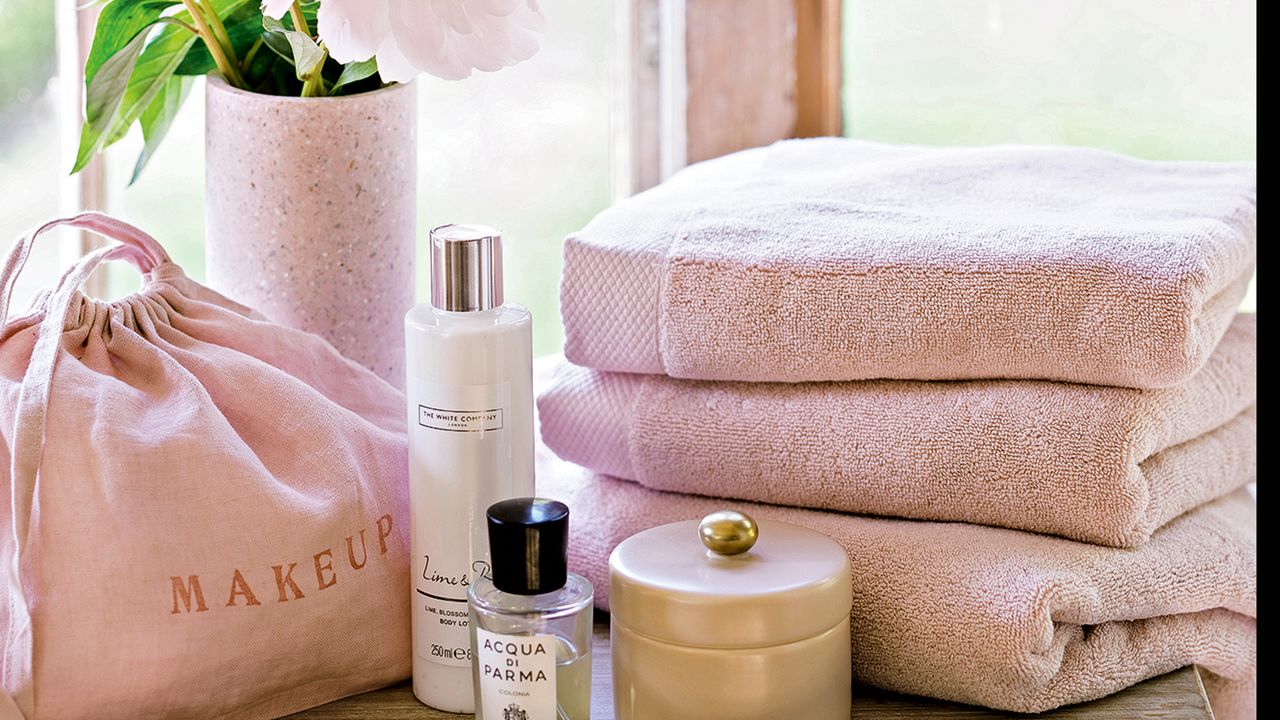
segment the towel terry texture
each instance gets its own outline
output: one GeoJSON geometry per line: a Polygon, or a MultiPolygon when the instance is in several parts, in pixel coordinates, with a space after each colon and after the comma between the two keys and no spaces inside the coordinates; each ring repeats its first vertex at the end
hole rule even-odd
{"type": "Polygon", "coordinates": [[[1032,378],[1143,388],[1166,387],[1183,381],[1202,365],[1225,331],[1251,276],[1256,257],[1256,166],[1249,164],[1150,162],[1090,149],[1041,147],[935,148],[894,146],[844,139],[790,140],[691,166],[665,183],[603,212],[566,242],[561,299],[568,359],[584,367],[697,379],[757,381],[1032,378]]]}
{"type": "Polygon", "coordinates": [[[560,457],[601,473],[638,482],[655,489],[884,516],[961,521],[1048,533],[1103,545],[1129,547],[1141,544],[1170,519],[1256,479],[1256,315],[1239,315],[1206,365],[1187,381],[1167,389],[1145,390],[1032,380],[996,380],[952,382],[876,381],[833,383],[723,383],[589,370],[564,363],[538,399],[543,439],[560,457]]]}
{"type": "MultiPolygon", "coordinates": [[[[755,515],[808,527],[834,538],[849,552],[853,573],[852,656],[855,679],[892,690],[1022,712],[1036,712],[1104,696],[1143,680],[1195,662],[1212,675],[1211,688],[1226,691],[1251,687],[1256,669],[1256,507],[1243,489],[1172,521],[1138,549],[1107,548],[1048,536],[967,524],[894,520],[744,503],[733,506],[755,515]]],[[[570,565],[593,581],[600,607],[608,608],[607,558],[616,544],[637,531],[670,522],[698,518],[725,505],[719,500],[658,491],[588,472],[539,449],[539,493],[568,503],[575,515],[570,565]]],[[[1247,694],[1236,693],[1238,717],[1249,715],[1247,694]]]]}

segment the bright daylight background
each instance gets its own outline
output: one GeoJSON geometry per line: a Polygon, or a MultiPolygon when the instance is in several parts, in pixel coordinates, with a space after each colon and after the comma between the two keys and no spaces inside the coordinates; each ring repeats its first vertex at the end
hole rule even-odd
{"type": "MultiPolygon", "coordinates": [[[[1056,143],[1091,145],[1156,159],[1253,160],[1256,156],[1256,2],[1247,0],[845,0],[845,100],[846,134],[887,141],[943,144],[1056,143]]],[[[541,0],[551,28],[537,57],[514,68],[453,84],[424,77],[419,90],[421,116],[419,161],[420,237],[433,223],[479,221],[502,227],[509,237],[509,296],[530,305],[537,318],[536,351],[555,352],[562,338],[556,305],[561,240],[609,203],[612,196],[613,105],[619,97],[615,84],[615,12],[622,0],[541,0]]],[[[57,213],[59,185],[71,162],[58,152],[53,0],[0,0],[0,242],[57,213]]],[[[141,141],[133,137],[110,152],[112,210],[157,235],[192,276],[202,277],[203,111],[201,92],[195,90],[159,153],[135,188],[122,189],[141,141]]],[[[25,280],[24,292],[48,283],[60,268],[57,252],[48,251],[25,280]]],[[[128,270],[116,269],[109,278],[112,295],[127,292],[137,283],[128,270]]],[[[420,272],[419,295],[426,289],[425,272],[420,272]]],[[[1246,307],[1256,304],[1252,289],[1246,307]]]]}

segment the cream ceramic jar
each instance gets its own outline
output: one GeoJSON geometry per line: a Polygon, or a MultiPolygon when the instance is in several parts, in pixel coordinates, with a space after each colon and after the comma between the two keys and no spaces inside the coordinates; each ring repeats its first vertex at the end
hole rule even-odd
{"type": "Polygon", "coordinates": [[[815,720],[846,720],[850,717],[851,676],[850,635],[851,583],[848,556],[837,543],[815,532],[786,523],[763,521],[757,526],[744,515],[723,512],[698,521],[674,523],[638,533],[617,546],[610,559],[610,599],[614,697],[617,720],[732,718],[736,720],[774,720],[781,717],[803,717],[815,720]]]}

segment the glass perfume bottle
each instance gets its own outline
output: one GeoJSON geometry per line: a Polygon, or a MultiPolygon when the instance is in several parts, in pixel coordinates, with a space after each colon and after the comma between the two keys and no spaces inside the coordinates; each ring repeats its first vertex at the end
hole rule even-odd
{"type": "Polygon", "coordinates": [[[568,507],[559,502],[536,498],[518,498],[495,503],[486,511],[492,574],[473,584],[468,592],[476,710],[477,720],[588,720],[590,711],[591,659],[593,590],[588,580],[567,570],[568,507]]]}

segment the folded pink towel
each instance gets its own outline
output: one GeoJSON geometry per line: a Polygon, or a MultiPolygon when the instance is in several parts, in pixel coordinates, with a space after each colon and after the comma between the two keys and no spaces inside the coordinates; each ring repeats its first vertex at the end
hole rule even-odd
{"type": "MultiPolygon", "coordinates": [[[[1135,550],[1106,548],[1047,536],[966,524],[893,520],[742,503],[731,505],[754,515],[809,527],[838,540],[849,552],[853,573],[852,654],[855,680],[888,689],[1021,712],[1036,712],[1104,696],[1146,679],[1195,662],[1212,675],[1210,687],[1235,696],[1237,717],[1248,715],[1248,690],[1256,671],[1256,506],[1243,490],[1187,514],[1157,531],[1149,542],[1135,550]]],[[[591,474],[555,458],[539,448],[539,493],[567,502],[573,513],[571,565],[593,582],[599,607],[608,608],[607,556],[620,541],[640,530],[674,521],[699,518],[726,505],[723,501],[651,490],[638,485],[591,474]]]]}
{"type": "Polygon", "coordinates": [[[961,521],[1043,532],[1121,548],[1139,545],[1168,520],[1256,478],[1256,315],[1240,315],[1203,369],[1186,382],[1168,389],[1144,390],[1043,381],[999,380],[953,382],[877,381],[834,383],[722,383],[593,371],[562,363],[538,400],[544,442],[563,458],[601,473],[636,481],[656,489],[885,516],[961,521]]]}
{"type": "Polygon", "coordinates": [[[1146,388],[1176,384],[1200,367],[1220,338],[1246,289],[1256,258],[1256,168],[1249,164],[1160,163],[1081,148],[1010,147],[938,149],[827,138],[784,142],[691,166],[664,184],[605,211],[566,241],[561,299],[568,359],[577,364],[603,370],[660,374],[693,379],[764,381],[911,379],[1038,378],[1146,388]]]}

